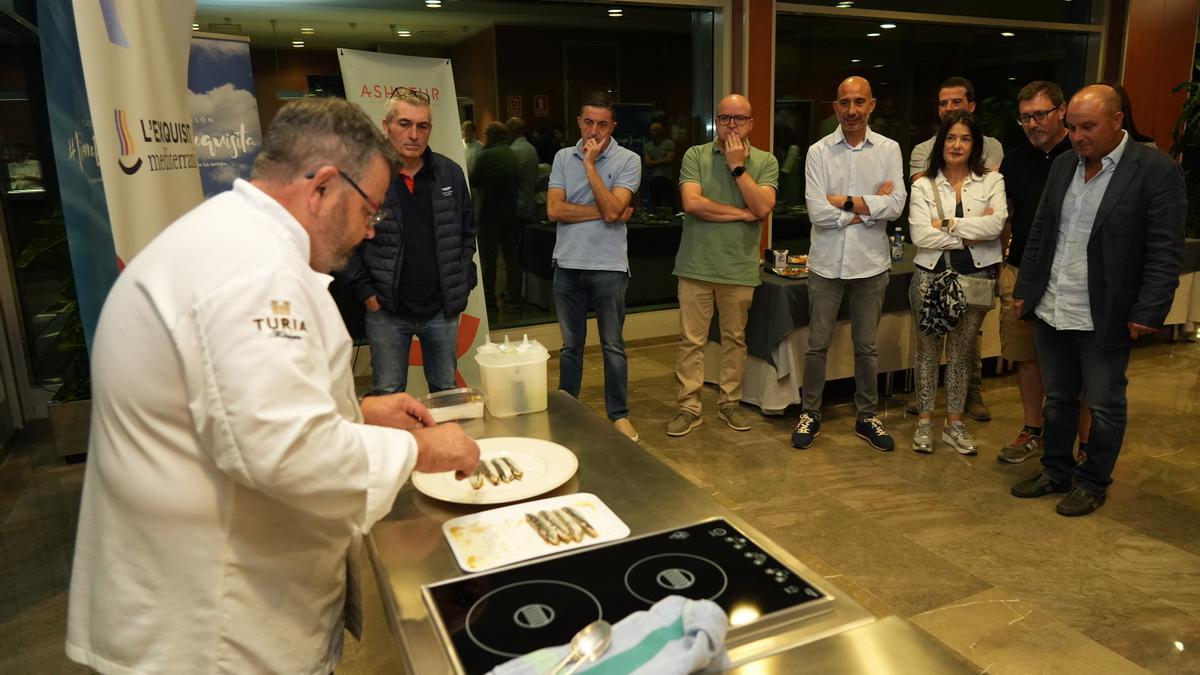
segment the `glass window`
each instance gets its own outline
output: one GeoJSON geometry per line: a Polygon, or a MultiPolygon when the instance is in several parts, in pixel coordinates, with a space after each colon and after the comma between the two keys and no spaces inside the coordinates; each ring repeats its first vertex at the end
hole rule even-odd
{"type": "Polygon", "coordinates": [[[960,0],[821,0],[814,2],[801,2],[806,5],[863,10],[883,10],[897,12],[950,15],[965,15],[977,17],[1068,23],[1101,23],[1093,17],[1093,11],[1106,4],[1087,0],[1007,0],[1003,2],[983,2],[965,3],[960,0]]]}
{"type": "Polygon", "coordinates": [[[871,81],[877,105],[871,119],[871,129],[900,143],[906,167],[912,147],[934,135],[938,126],[937,101],[939,83],[951,76],[963,76],[972,82],[976,91],[976,109],[986,134],[997,138],[1005,148],[1026,141],[1015,120],[1017,112],[1016,94],[1023,85],[1038,78],[1058,82],[1068,95],[1090,79],[1088,65],[1096,60],[1100,38],[1098,34],[1034,31],[1024,29],[895,22],[895,28],[881,29],[879,20],[845,19],[820,16],[781,15],[777,17],[775,131],[774,151],[780,160],[782,185],[773,228],[775,247],[798,251],[807,251],[809,224],[803,198],[804,157],[808,146],[837,128],[832,102],[841,79],[856,74],[871,81]]]}
{"type": "Polygon", "coordinates": [[[448,2],[440,7],[381,12],[364,0],[358,9],[350,1],[320,22],[308,11],[271,7],[269,25],[262,9],[233,10],[224,3],[200,1],[197,13],[198,30],[251,35],[253,67],[263,128],[286,99],[308,95],[343,95],[336,47],[451,59],[461,120],[474,122],[474,140],[484,143],[487,124],[522,117],[527,140],[537,149],[540,162],[533,218],[503,226],[481,222],[479,240],[491,327],[499,329],[556,322],[552,286],[556,225],[547,221],[545,203],[546,184],[555,153],[580,139],[577,117],[581,101],[590,91],[609,91],[617,102],[615,139],[641,156],[655,123],[656,149],[667,141],[676,148],[670,163],[651,173],[644,166],[641,188],[632,201],[635,211],[627,226],[628,258],[632,276],[626,298],[628,312],[677,306],[675,284],[671,272],[682,226],[674,180],[685,148],[710,139],[712,109],[713,11],[619,4],[619,12],[607,5],[557,2],[509,1],[448,2]],[[291,40],[303,40],[303,49],[291,48],[291,40]]]}

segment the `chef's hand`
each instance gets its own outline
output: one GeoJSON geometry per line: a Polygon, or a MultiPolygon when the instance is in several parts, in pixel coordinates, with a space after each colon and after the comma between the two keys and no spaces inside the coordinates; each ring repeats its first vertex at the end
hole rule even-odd
{"type": "Polygon", "coordinates": [[[411,432],[418,444],[418,453],[415,470],[422,472],[434,472],[455,471],[457,479],[461,480],[475,472],[479,462],[479,448],[475,441],[466,434],[457,423],[448,422],[434,427],[416,429],[411,432]]]}
{"type": "Polygon", "coordinates": [[[362,399],[361,406],[365,423],[378,426],[384,426],[408,430],[436,426],[436,421],[426,407],[406,392],[376,396],[368,396],[362,399]]]}
{"type": "Polygon", "coordinates": [[[365,304],[367,311],[372,312],[376,312],[380,310],[381,306],[376,296],[374,294],[365,300],[365,304]]]}

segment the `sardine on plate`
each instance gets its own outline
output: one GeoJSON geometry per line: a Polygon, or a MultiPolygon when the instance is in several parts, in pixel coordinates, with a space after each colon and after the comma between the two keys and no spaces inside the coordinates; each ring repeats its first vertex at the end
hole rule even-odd
{"type": "Polygon", "coordinates": [[[526,521],[531,525],[543,540],[552,545],[557,545],[558,541],[557,534],[551,529],[549,525],[545,523],[536,515],[532,513],[526,513],[526,521]]]}
{"type": "Polygon", "coordinates": [[[490,462],[486,460],[480,460],[479,465],[482,474],[487,480],[487,481],[493,485],[497,485],[500,483],[500,479],[492,467],[490,462]]]}
{"type": "Polygon", "coordinates": [[[572,519],[579,524],[586,534],[594,538],[598,538],[599,535],[595,528],[577,511],[573,508],[568,506],[563,508],[562,511],[568,515],[572,519]]]}
{"type": "Polygon", "coordinates": [[[497,474],[502,482],[507,483],[511,482],[514,478],[501,457],[491,460],[494,470],[497,474]]]}
{"type": "Polygon", "coordinates": [[[519,480],[523,479],[523,472],[509,456],[503,456],[499,459],[505,463],[514,479],[519,480]]]}
{"type": "Polygon", "coordinates": [[[540,511],[538,515],[544,520],[550,522],[559,536],[559,540],[565,543],[570,543],[582,540],[582,534],[575,528],[571,526],[569,520],[555,510],[549,511],[540,511]]]}
{"type": "Polygon", "coordinates": [[[478,490],[482,488],[485,480],[482,474],[482,468],[483,462],[480,463],[474,473],[469,476],[469,483],[473,489],[478,490]]]}

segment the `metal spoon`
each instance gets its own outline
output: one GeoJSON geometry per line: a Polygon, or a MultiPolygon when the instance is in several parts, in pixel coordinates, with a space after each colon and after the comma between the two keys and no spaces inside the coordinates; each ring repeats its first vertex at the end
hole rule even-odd
{"type": "Polygon", "coordinates": [[[567,665],[573,664],[570,670],[565,671],[564,675],[574,672],[585,663],[597,660],[605,653],[612,643],[612,626],[607,621],[598,620],[589,624],[579,631],[572,639],[570,644],[571,648],[567,656],[550,671],[549,675],[559,675],[567,665]]]}

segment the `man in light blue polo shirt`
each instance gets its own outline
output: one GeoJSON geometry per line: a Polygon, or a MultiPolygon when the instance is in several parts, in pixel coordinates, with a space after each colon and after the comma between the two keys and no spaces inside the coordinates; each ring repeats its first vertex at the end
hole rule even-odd
{"type": "Polygon", "coordinates": [[[577,144],[556,153],[548,185],[547,214],[558,226],[553,256],[555,302],[563,343],[560,355],[560,389],[578,398],[580,387],[588,310],[595,311],[604,359],[606,413],[617,429],[636,442],[639,436],[630,422],[627,401],[628,369],[622,333],[625,314],[625,293],[630,279],[625,224],[632,212],[630,204],[641,180],[641,157],[620,145],[611,137],[615,127],[613,98],[605,92],[593,92],[584,99],[578,119],[581,138],[577,144]]]}

